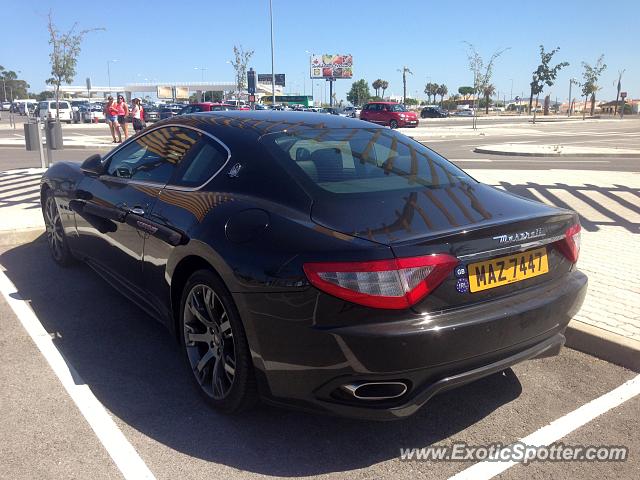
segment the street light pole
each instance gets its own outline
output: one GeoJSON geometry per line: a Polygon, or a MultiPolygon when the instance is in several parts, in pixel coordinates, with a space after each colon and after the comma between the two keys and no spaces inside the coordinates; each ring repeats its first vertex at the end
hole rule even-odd
{"type": "MultiPolygon", "coordinates": [[[[314,89],[314,79],[311,75],[311,70],[309,70],[309,71],[311,82],[311,90],[312,102],[312,106],[315,106],[314,89]]],[[[313,53],[305,49],[305,53],[309,54],[309,69],[311,68],[311,62],[313,54],[313,53]]]]}
{"type": "Polygon", "coordinates": [[[272,4],[272,0],[269,0],[270,25],[271,37],[271,58],[272,80],[272,106],[275,106],[275,80],[274,59],[274,49],[273,26],[273,19],[272,4]]]}
{"type": "Polygon", "coordinates": [[[509,79],[511,80],[511,84],[510,99],[510,103],[513,99],[513,79],[509,79]]]}
{"type": "Polygon", "coordinates": [[[572,91],[572,85],[577,82],[575,78],[570,78],[569,97],[568,113],[567,116],[569,117],[571,116],[572,106],[572,97],[571,99],[572,91]]]}
{"type": "Polygon", "coordinates": [[[111,93],[111,89],[110,70],[110,63],[114,63],[118,61],[117,59],[112,59],[114,60],[107,60],[108,81],[108,84],[110,93],[111,93]]]}

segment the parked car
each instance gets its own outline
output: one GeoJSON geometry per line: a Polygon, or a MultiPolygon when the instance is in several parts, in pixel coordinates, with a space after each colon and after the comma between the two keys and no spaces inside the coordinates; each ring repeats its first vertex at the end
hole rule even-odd
{"type": "Polygon", "coordinates": [[[42,101],[38,103],[39,114],[40,120],[46,120],[59,118],[60,122],[64,122],[71,124],[73,120],[73,116],[71,106],[68,101],[60,101],[57,109],[55,101],[42,101]]]}
{"type": "Polygon", "coordinates": [[[362,110],[360,114],[360,119],[382,125],[386,125],[393,129],[401,127],[417,127],[419,123],[418,117],[415,112],[408,111],[404,105],[392,102],[372,102],[363,106],[362,110]]]}
{"type": "Polygon", "coordinates": [[[166,104],[159,107],[159,116],[161,120],[163,119],[170,118],[178,114],[184,107],[184,105],[174,104],[166,104]]]}
{"type": "MultiPolygon", "coordinates": [[[[580,227],[577,213],[541,203],[481,183],[422,144],[394,130],[348,118],[302,112],[222,112],[186,115],[158,122],[102,157],[96,154],[81,163],[57,161],[42,176],[41,201],[52,259],[63,266],[81,258],[114,286],[167,326],[179,342],[187,373],[210,404],[225,413],[248,409],[259,398],[281,405],[371,419],[397,419],[411,415],[437,393],[504,370],[523,360],[559,354],[568,322],[578,312],[586,293],[587,277],[577,269],[580,227]]],[[[101,296],[101,288],[89,292],[93,299],[101,296]]]]}
{"type": "Polygon", "coordinates": [[[437,107],[429,107],[429,106],[422,109],[420,114],[421,118],[445,118],[449,116],[449,112],[441,108],[437,107]]]}
{"type": "Polygon", "coordinates": [[[5,102],[7,101],[3,102],[2,101],[1,107],[3,111],[9,111],[11,108],[11,102],[5,102]]]}
{"type": "Polygon", "coordinates": [[[458,110],[452,115],[457,116],[474,116],[474,110],[472,109],[460,109],[462,110],[458,110]]]}
{"type": "Polygon", "coordinates": [[[85,106],[85,107],[90,105],[90,102],[85,100],[73,100],[69,103],[71,104],[73,123],[78,123],[82,121],[82,117],[80,113],[79,114],[80,107],[85,106]]]}
{"type": "Polygon", "coordinates": [[[104,107],[102,104],[93,104],[83,110],[83,122],[88,123],[101,122],[105,122],[104,107]]]}
{"type": "Polygon", "coordinates": [[[343,109],[343,114],[348,117],[355,118],[359,118],[359,117],[361,110],[360,108],[353,106],[348,106],[343,109]]]}
{"type": "Polygon", "coordinates": [[[193,113],[213,111],[225,111],[234,110],[238,108],[234,106],[229,104],[224,103],[210,102],[201,102],[199,103],[195,103],[185,106],[179,111],[178,115],[183,115],[193,113]]]}
{"type": "Polygon", "coordinates": [[[145,122],[154,122],[159,120],[160,118],[159,108],[154,105],[148,104],[143,106],[144,118],[145,122]]]}

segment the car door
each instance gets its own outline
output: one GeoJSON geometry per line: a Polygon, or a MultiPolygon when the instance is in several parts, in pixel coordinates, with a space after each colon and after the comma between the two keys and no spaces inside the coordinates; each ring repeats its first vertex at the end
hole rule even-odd
{"type": "Polygon", "coordinates": [[[144,299],[144,293],[141,288],[142,268],[142,259],[144,240],[149,234],[167,234],[158,230],[148,218],[156,202],[159,193],[172,176],[177,166],[195,142],[188,137],[182,138],[183,127],[167,126],[152,130],[125,144],[105,159],[103,175],[83,178],[78,190],[78,197],[72,208],[77,213],[76,218],[80,252],[94,268],[144,299]]]}
{"type": "Polygon", "coordinates": [[[216,177],[228,163],[231,155],[230,150],[219,140],[205,132],[195,129],[184,132],[197,142],[178,166],[172,178],[161,192],[148,218],[156,227],[165,231],[167,235],[148,235],[145,239],[143,265],[143,283],[148,286],[149,300],[153,302],[156,310],[168,309],[169,285],[166,275],[167,266],[175,249],[189,242],[191,235],[203,228],[203,223],[208,214],[217,207],[231,200],[230,194],[213,191],[220,179],[216,177]]]}

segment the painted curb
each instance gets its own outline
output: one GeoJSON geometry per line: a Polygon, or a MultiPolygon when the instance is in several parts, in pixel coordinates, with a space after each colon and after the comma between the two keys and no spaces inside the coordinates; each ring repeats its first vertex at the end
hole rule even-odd
{"type": "Polygon", "coordinates": [[[526,152],[510,151],[486,149],[481,147],[477,147],[472,150],[476,153],[507,156],[543,157],[572,157],[595,158],[640,158],[640,153],[542,153],[526,152]]]}
{"type": "Polygon", "coordinates": [[[565,333],[567,347],[577,350],[640,373],[640,342],[576,320],[572,320],[569,324],[565,333]]]}

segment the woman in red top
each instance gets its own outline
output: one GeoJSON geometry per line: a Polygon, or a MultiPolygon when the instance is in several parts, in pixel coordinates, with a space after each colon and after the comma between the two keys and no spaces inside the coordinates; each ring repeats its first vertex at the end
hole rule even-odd
{"type": "Polygon", "coordinates": [[[118,117],[117,118],[119,126],[123,129],[125,141],[128,136],[128,131],[127,118],[129,114],[129,108],[123,96],[118,94],[117,113],[118,117]]]}
{"type": "Polygon", "coordinates": [[[104,108],[104,112],[106,121],[109,126],[111,134],[113,139],[113,143],[118,143],[122,141],[120,130],[117,121],[118,110],[115,102],[112,96],[109,96],[106,104],[104,108]],[[117,141],[115,135],[116,131],[118,133],[119,141],[117,141]]]}

